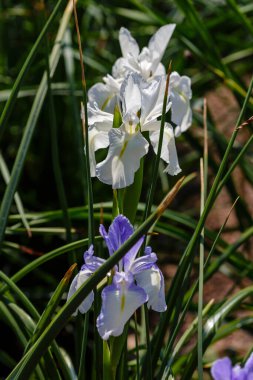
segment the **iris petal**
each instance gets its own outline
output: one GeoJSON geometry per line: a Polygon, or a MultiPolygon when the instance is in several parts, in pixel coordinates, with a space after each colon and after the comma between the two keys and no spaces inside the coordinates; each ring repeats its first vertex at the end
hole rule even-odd
{"type": "Polygon", "coordinates": [[[97,327],[100,335],[102,339],[107,340],[111,336],[118,336],[122,334],[125,324],[136,310],[138,308],[147,301],[147,294],[141,287],[137,286],[133,283],[129,285],[123,281],[122,283],[118,284],[113,284],[104,288],[102,292],[102,307],[101,312],[97,319],[97,327]]]}

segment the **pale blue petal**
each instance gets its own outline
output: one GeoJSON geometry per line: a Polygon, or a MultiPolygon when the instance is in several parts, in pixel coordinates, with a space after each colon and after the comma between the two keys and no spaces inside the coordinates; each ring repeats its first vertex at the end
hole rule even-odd
{"type": "Polygon", "coordinates": [[[232,366],[231,362],[229,358],[225,357],[226,358],[216,360],[212,366],[211,370],[211,374],[212,374],[214,380],[232,380],[232,366]]]}
{"type": "Polygon", "coordinates": [[[103,263],[104,265],[105,260],[101,258],[94,256],[93,255],[94,251],[93,246],[92,244],[89,249],[84,254],[84,259],[85,263],[82,267],[81,269],[83,270],[87,269],[92,272],[94,273],[103,263]]]}
{"type": "MultiPolygon", "coordinates": [[[[138,258],[129,262],[129,265],[127,266],[127,270],[130,270],[133,275],[135,275],[139,273],[152,268],[154,264],[157,260],[157,257],[155,253],[153,253],[151,247],[146,247],[145,251],[145,255],[138,258]]],[[[124,267],[126,272],[126,264],[124,267]]],[[[135,258],[135,257],[136,256],[132,257],[135,258]]]]}
{"type": "MultiPolygon", "coordinates": [[[[69,292],[67,298],[67,300],[72,297],[76,290],[78,290],[81,285],[86,281],[87,281],[90,276],[93,273],[87,270],[81,270],[75,277],[72,282],[70,286],[69,292]]],[[[73,313],[74,316],[77,315],[77,311],[80,311],[81,313],[85,313],[89,310],[92,305],[94,299],[94,295],[93,290],[82,302],[79,306],[75,313],[73,313]]]]}
{"type": "Polygon", "coordinates": [[[141,272],[137,273],[134,277],[138,285],[143,288],[148,295],[148,302],[147,306],[152,309],[158,312],[162,312],[166,310],[167,306],[165,300],[164,278],[161,272],[157,266],[153,265],[151,269],[144,270],[141,272]]]}
{"type": "Polygon", "coordinates": [[[122,334],[125,324],[136,310],[138,308],[147,301],[147,295],[143,289],[137,286],[133,283],[130,285],[123,281],[117,284],[113,284],[104,288],[102,292],[102,307],[101,312],[97,319],[97,325],[98,331],[103,340],[107,340],[111,336],[118,336],[122,334]]]}

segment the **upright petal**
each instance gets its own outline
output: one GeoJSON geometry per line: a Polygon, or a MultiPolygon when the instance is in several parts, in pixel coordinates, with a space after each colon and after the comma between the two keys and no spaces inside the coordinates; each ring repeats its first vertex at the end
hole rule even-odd
{"type": "Polygon", "coordinates": [[[167,46],[169,42],[174,31],[176,25],[174,24],[169,24],[161,27],[152,37],[149,42],[148,47],[153,54],[153,73],[155,72],[157,67],[161,60],[167,46]]]}
{"type": "Polygon", "coordinates": [[[102,305],[101,312],[97,319],[97,325],[98,331],[103,340],[107,340],[111,336],[118,336],[122,334],[125,324],[136,310],[138,308],[147,301],[147,295],[141,287],[137,286],[133,283],[130,284],[126,281],[122,280],[121,282],[115,283],[111,285],[104,288],[102,292],[102,305]]]}
{"type": "Polygon", "coordinates": [[[108,154],[105,160],[97,165],[96,174],[101,181],[112,186],[114,189],[127,187],[133,183],[135,173],[138,169],[140,165],[140,159],[147,153],[149,144],[145,138],[138,132],[130,134],[124,130],[121,126],[120,128],[110,130],[109,135],[109,140],[110,144],[108,154]]]}
{"type": "Polygon", "coordinates": [[[162,274],[157,265],[153,265],[151,269],[144,270],[141,272],[137,273],[134,277],[138,285],[145,290],[148,295],[148,302],[147,306],[152,309],[158,312],[164,312],[167,308],[165,300],[165,296],[164,279],[162,274]]]}
{"type": "MultiPolygon", "coordinates": [[[[165,173],[166,172],[171,175],[176,175],[182,171],[179,165],[174,135],[172,126],[170,124],[166,123],[164,128],[164,132],[162,144],[161,157],[164,161],[168,163],[168,165],[165,169],[165,173]]],[[[157,153],[158,147],[159,138],[160,130],[160,122],[158,121],[153,123],[153,129],[155,129],[155,125],[159,126],[159,130],[158,128],[154,131],[150,133],[150,140],[154,149],[155,153],[157,153]]]]}
{"type": "Polygon", "coordinates": [[[141,98],[140,85],[141,77],[136,73],[131,73],[133,74],[129,74],[122,84],[121,87],[120,92],[120,96],[122,103],[123,118],[126,113],[133,113],[137,114],[141,107],[141,98]]]}
{"type": "Polygon", "coordinates": [[[144,271],[152,268],[154,264],[157,260],[157,258],[156,254],[152,251],[151,247],[146,247],[145,250],[145,255],[142,256],[136,259],[134,256],[130,262],[130,259],[126,269],[126,265],[125,267],[125,271],[131,271],[131,272],[134,276],[144,271]]]}
{"type": "Polygon", "coordinates": [[[131,55],[136,58],[138,57],[139,53],[139,47],[135,39],[133,38],[131,34],[126,28],[122,27],[121,28],[119,34],[119,40],[122,53],[123,57],[126,58],[130,55],[131,55]]]}
{"type": "Polygon", "coordinates": [[[122,215],[118,215],[113,221],[109,228],[108,233],[108,235],[103,225],[100,225],[100,232],[101,236],[105,239],[106,244],[109,250],[110,255],[111,255],[117,250],[118,250],[121,245],[132,235],[134,231],[133,227],[130,222],[126,217],[122,215]]]}
{"type": "Polygon", "coordinates": [[[144,236],[137,241],[125,255],[122,260],[123,260],[124,271],[127,272],[131,270],[132,273],[134,274],[132,270],[131,269],[133,264],[136,260],[135,259],[139,250],[140,249],[142,245],[144,240],[144,236]]]}
{"type": "Polygon", "coordinates": [[[212,376],[214,380],[232,380],[232,366],[231,362],[229,358],[225,357],[226,358],[216,360],[212,366],[211,371],[212,376]]]}

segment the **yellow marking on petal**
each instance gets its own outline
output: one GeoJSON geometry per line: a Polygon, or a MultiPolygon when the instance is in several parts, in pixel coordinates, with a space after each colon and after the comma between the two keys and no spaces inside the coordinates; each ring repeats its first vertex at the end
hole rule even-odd
{"type": "Polygon", "coordinates": [[[123,294],[121,298],[121,304],[120,309],[122,313],[124,310],[126,298],[125,299],[125,294],[123,294]]]}
{"type": "Polygon", "coordinates": [[[120,160],[121,159],[127,147],[128,141],[125,141],[121,150],[120,154],[119,155],[120,160]]]}
{"type": "Polygon", "coordinates": [[[108,99],[107,97],[101,107],[101,109],[103,112],[105,108],[109,102],[113,97],[115,95],[111,95],[113,96],[109,96],[108,99]]]}

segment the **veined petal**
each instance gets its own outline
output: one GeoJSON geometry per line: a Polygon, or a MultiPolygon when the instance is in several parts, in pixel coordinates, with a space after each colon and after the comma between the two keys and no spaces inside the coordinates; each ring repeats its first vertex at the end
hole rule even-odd
{"type": "Polygon", "coordinates": [[[122,260],[123,260],[124,271],[126,272],[131,271],[132,275],[133,274],[135,273],[132,271],[133,262],[134,264],[136,262],[135,258],[138,252],[142,245],[144,240],[144,236],[137,241],[125,255],[122,260]]]}
{"type": "Polygon", "coordinates": [[[119,91],[120,86],[118,83],[118,88],[116,88],[116,80],[114,80],[115,82],[115,86],[109,84],[110,82],[111,83],[109,78],[108,80],[108,84],[101,83],[98,83],[92,86],[88,92],[88,97],[90,104],[94,104],[94,101],[98,106],[100,110],[113,114],[116,102],[116,96],[119,91]]]}
{"type": "Polygon", "coordinates": [[[131,73],[133,74],[129,74],[122,84],[120,91],[120,97],[122,102],[122,106],[123,116],[123,118],[125,114],[129,114],[133,113],[137,114],[141,107],[141,98],[140,85],[141,77],[136,73],[131,73]]]}
{"type": "Polygon", "coordinates": [[[153,72],[154,73],[158,65],[161,60],[165,50],[169,42],[174,31],[176,25],[174,24],[169,24],[161,27],[152,37],[149,42],[148,46],[149,50],[153,53],[153,64],[152,68],[153,72]]]}
{"type": "Polygon", "coordinates": [[[224,379],[232,380],[232,364],[229,358],[225,357],[226,358],[216,360],[213,365],[211,369],[211,373],[214,380],[226,380],[224,379]]]}
{"type": "Polygon", "coordinates": [[[127,187],[133,183],[135,173],[138,169],[140,165],[140,159],[148,152],[148,141],[138,132],[130,134],[125,131],[123,127],[110,130],[109,135],[109,140],[110,144],[108,154],[105,160],[97,165],[96,174],[101,181],[112,186],[114,189],[127,187]]]}
{"type": "Polygon", "coordinates": [[[88,119],[89,127],[93,127],[94,125],[98,130],[109,131],[111,127],[112,129],[113,119],[113,113],[107,112],[104,111],[99,108],[97,103],[96,102],[90,103],[92,102],[88,103],[88,119]]]}
{"type": "Polygon", "coordinates": [[[161,272],[157,266],[153,265],[151,269],[144,270],[141,272],[137,273],[134,277],[138,285],[145,290],[148,295],[148,302],[147,306],[152,309],[158,312],[162,312],[166,310],[167,306],[165,300],[164,278],[161,272]]]}
{"type": "Polygon", "coordinates": [[[130,55],[135,56],[133,57],[137,58],[139,54],[139,47],[136,41],[132,36],[130,32],[126,28],[122,27],[120,28],[119,37],[119,41],[123,57],[126,58],[130,55]]]}
{"type": "Polygon", "coordinates": [[[171,121],[177,125],[175,132],[175,135],[178,136],[183,132],[187,130],[191,126],[192,120],[192,112],[190,104],[190,100],[192,96],[191,87],[191,81],[189,77],[185,76],[180,77],[180,75],[176,72],[172,72],[170,78],[170,99],[172,103],[171,110],[171,121]]]}
{"type": "Polygon", "coordinates": [[[136,310],[138,308],[147,301],[148,298],[146,293],[141,287],[137,286],[133,283],[129,284],[123,280],[121,283],[113,284],[104,288],[102,292],[102,305],[101,312],[97,319],[97,325],[98,331],[103,340],[107,340],[111,336],[118,336],[122,334],[125,324],[136,310]]]}
{"type": "MultiPolygon", "coordinates": [[[[141,87],[142,99],[142,103],[140,123],[141,125],[142,131],[150,131],[150,123],[156,121],[162,114],[163,103],[165,91],[166,77],[158,77],[153,80],[148,86],[142,83],[141,82],[142,88],[141,87]]],[[[166,108],[166,113],[171,107],[171,103],[168,97],[166,108]]]]}
{"type": "Polygon", "coordinates": [[[145,250],[145,255],[142,256],[136,259],[131,261],[129,266],[128,271],[129,269],[134,276],[136,276],[135,275],[144,271],[152,268],[154,264],[157,260],[157,257],[155,253],[153,252],[152,251],[151,247],[146,247],[145,250]]]}
{"type": "Polygon", "coordinates": [[[133,234],[134,230],[134,228],[126,217],[122,215],[118,215],[113,221],[109,228],[108,233],[108,235],[103,225],[100,225],[100,229],[99,230],[101,235],[104,239],[108,248],[110,255],[111,255],[117,250],[118,250],[121,245],[133,234]]]}
{"type": "MultiPolygon", "coordinates": [[[[69,293],[68,291],[67,301],[72,297],[75,292],[84,282],[88,280],[88,279],[92,273],[91,271],[84,269],[79,272],[74,278],[70,286],[69,293]]],[[[78,311],[82,313],[86,313],[90,308],[92,305],[94,298],[94,292],[92,291],[82,302],[79,306],[75,313],[72,315],[76,316],[78,311]]]]}
{"type": "MultiPolygon", "coordinates": [[[[170,124],[166,123],[164,128],[164,132],[162,144],[161,157],[164,161],[168,163],[168,165],[164,171],[171,175],[176,175],[182,171],[179,165],[174,135],[172,126],[170,124]]],[[[158,147],[159,137],[160,131],[157,127],[156,130],[150,133],[150,140],[154,149],[155,153],[157,153],[158,147]]],[[[160,125],[159,121],[152,123],[154,130],[156,123],[160,125]]]]}

